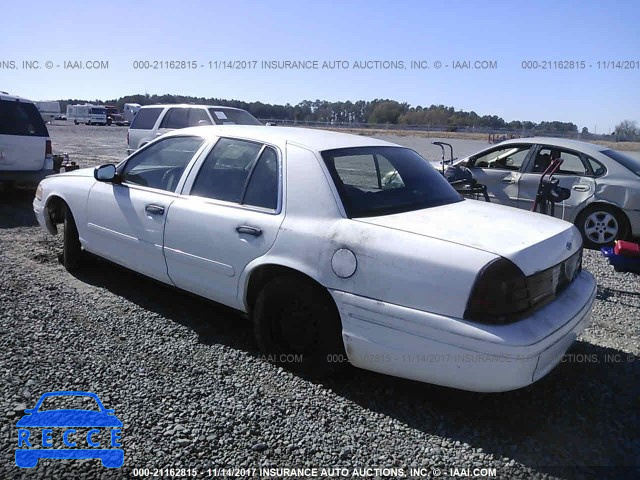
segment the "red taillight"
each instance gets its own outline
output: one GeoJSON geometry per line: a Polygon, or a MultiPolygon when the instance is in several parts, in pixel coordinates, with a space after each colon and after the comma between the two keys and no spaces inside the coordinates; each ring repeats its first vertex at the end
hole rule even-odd
{"type": "Polygon", "coordinates": [[[51,140],[46,140],[45,151],[45,156],[49,156],[52,155],[52,144],[51,140]]]}
{"type": "Polygon", "coordinates": [[[529,294],[525,275],[514,263],[504,258],[500,258],[486,265],[477,277],[463,318],[484,323],[504,324],[515,320],[518,314],[530,308],[529,294]]]}

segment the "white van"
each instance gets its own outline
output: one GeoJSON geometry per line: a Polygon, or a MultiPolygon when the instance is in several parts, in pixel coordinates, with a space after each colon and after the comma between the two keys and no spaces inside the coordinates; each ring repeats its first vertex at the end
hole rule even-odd
{"type": "Polygon", "coordinates": [[[60,103],[57,101],[34,101],[35,104],[42,117],[45,122],[50,122],[54,120],[60,116],[60,103]]]}
{"type": "Polygon", "coordinates": [[[84,104],[86,105],[67,105],[67,119],[70,121],[74,121],[75,124],[84,123],[88,125],[94,124],[103,126],[107,124],[107,118],[106,107],[98,105],[84,104]]]}
{"type": "Polygon", "coordinates": [[[128,153],[129,154],[150,142],[158,136],[175,129],[179,129],[192,126],[211,125],[263,125],[248,112],[242,109],[223,106],[180,104],[171,104],[169,105],[148,105],[141,108],[135,117],[127,133],[128,153]]]}
{"type": "Polygon", "coordinates": [[[125,103],[123,108],[123,112],[124,120],[129,122],[130,123],[132,122],[135,116],[140,109],[142,105],[135,103],[125,103]]]}
{"type": "Polygon", "coordinates": [[[0,92],[0,183],[15,183],[35,185],[46,176],[53,173],[52,143],[46,125],[34,102],[5,92],[0,92]]]}

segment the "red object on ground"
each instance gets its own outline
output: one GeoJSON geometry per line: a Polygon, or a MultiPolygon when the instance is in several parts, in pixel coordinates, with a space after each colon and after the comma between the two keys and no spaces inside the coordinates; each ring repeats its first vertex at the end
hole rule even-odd
{"type": "Polygon", "coordinates": [[[640,244],[632,242],[619,240],[615,242],[614,251],[615,254],[620,255],[631,257],[640,257],[640,244]]]}

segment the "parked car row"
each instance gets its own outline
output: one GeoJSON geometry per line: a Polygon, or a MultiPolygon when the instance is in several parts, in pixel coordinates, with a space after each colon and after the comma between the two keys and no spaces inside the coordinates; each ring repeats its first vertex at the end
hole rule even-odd
{"type": "MultiPolygon", "coordinates": [[[[408,148],[375,139],[319,130],[263,126],[244,109],[203,105],[153,105],[140,108],[128,132],[128,157],[119,163],[46,177],[37,187],[33,207],[40,225],[54,235],[63,226],[63,265],[70,270],[78,269],[89,252],[156,280],[237,309],[252,318],[256,340],[262,350],[278,359],[292,355],[303,360],[290,366],[314,373],[330,374],[345,360],[358,367],[406,378],[475,391],[505,391],[522,387],[546,376],[589,322],[596,291],[595,279],[581,268],[583,244],[597,247],[638,232],[640,166],[635,159],[607,148],[578,142],[544,138],[521,139],[500,143],[460,160],[486,188],[493,203],[465,200],[429,162],[408,148]],[[571,193],[556,211],[566,221],[513,208],[530,209],[540,177],[552,159],[564,159],[556,176],[571,193]]],[[[21,176],[40,178],[50,171],[51,145],[47,129],[33,102],[3,93],[0,97],[0,179],[21,176]]]]}
{"type": "Polygon", "coordinates": [[[592,275],[581,269],[582,243],[578,229],[568,222],[495,204],[464,200],[428,162],[411,149],[371,138],[310,129],[228,125],[185,128],[155,138],[120,163],[51,176],[39,184],[33,204],[38,223],[52,234],[63,224],[63,263],[70,271],[80,267],[87,251],[164,283],[234,308],[251,316],[258,345],[276,359],[290,353],[303,360],[289,366],[320,374],[329,374],[347,360],[355,366],[392,375],[474,391],[504,391],[522,387],[540,379],[550,371],[589,322],[597,285],[592,275]],[[394,182],[381,181],[394,171],[394,182]]]}
{"type": "Polygon", "coordinates": [[[129,154],[150,142],[158,136],[173,130],[194,126],[213,125],[262,125],[259,121],[245,110],[229,107],[204,105],[176,104],[169,105],[153,105],[141,107],[132,123],[127,136],[128,147],[127,152],[129,154]]]}

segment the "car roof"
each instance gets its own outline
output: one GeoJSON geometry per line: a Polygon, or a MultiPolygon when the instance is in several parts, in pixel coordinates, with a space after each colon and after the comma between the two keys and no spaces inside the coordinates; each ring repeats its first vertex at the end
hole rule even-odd
{"type": "Polygon", "coordinates": [[[525,137],[523,138],[507,140],[499,143],[498,145],[520,144],[525,143],[537,143],[555,146],[559,148],[566,148],[580,151],[586,153],[591,153],[600,152],[604,150],[608,150],[609,148],[605,146],[595,144],[577,140],[552,137],[525,137]]]}
{"type": "Polygon", "coordinates": [[[28,103],[34,103],[32,100],[22,97],[16,95],[12,95],[4,91],[0,91],[0,100],[11,101],[16,101],[28,103]]]}
{"type": "Polygon", "coordinates": [[[340,148],[375,146],[388,146],[406,148],[393,143],[364,136],[312,128],[242,125],[214,125],[206,126],[191,127],[172,131],[164,136],[197,135],[209,139],[220,137],[236,137],[275,145],[284,148],[287,143],[293,143],[315,151],[322,151],[340,148]]]}
{"type": "MultiPolygon", "coordinates": [[[[141,107],[142,109],[149,108],[163,108],[170,107],[193,108],[211,108],[228,109],[233,110],[246,111],[239,108],[228,106],[215,105],[193,104],[187,104],[181,103],[183,104],[158,104],[146,105],[141,107]]],[[[137,105],[135,104],[129,104],[132,105],[137,105]]]]}

